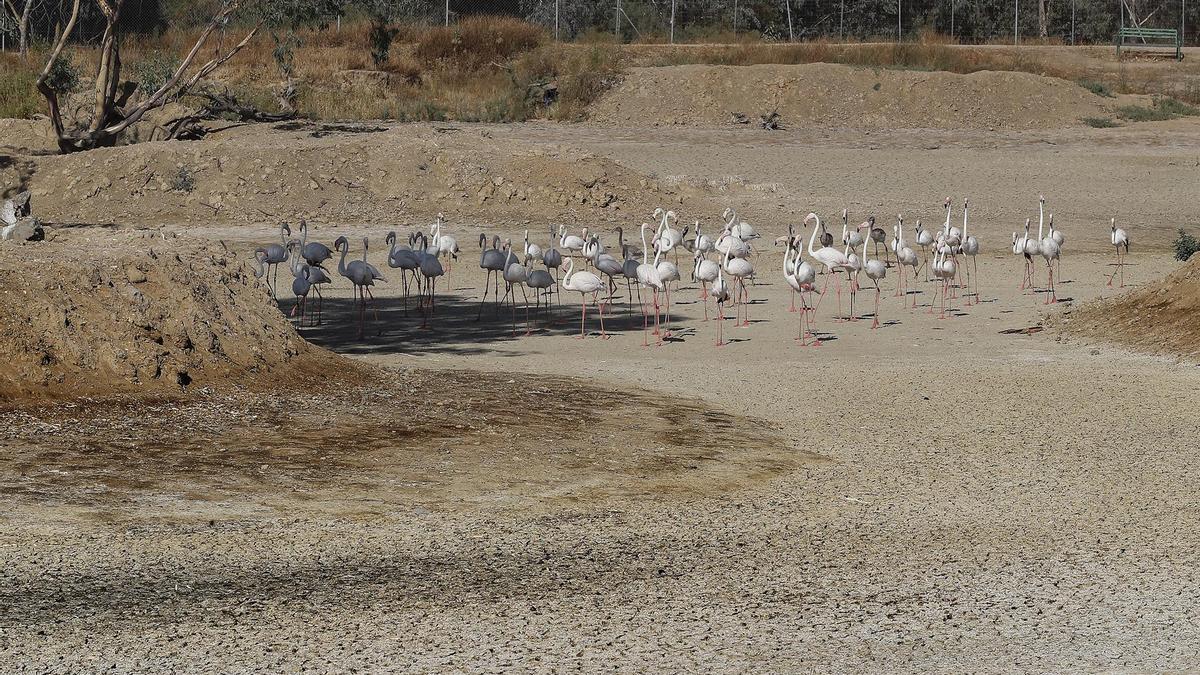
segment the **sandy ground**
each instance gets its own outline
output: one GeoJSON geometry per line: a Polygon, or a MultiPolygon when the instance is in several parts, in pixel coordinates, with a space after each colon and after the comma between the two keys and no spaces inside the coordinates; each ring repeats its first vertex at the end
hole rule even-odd
{"type": "MultiPolygon", "coordinates": [[[[447,371],[447,379],[498,378],[567,408],[560,416],[515,413],[503,429],[523,434],[515,457],[505,441],[462,447],[498,420],[427,445],[374,431],[369,456],[330,431],[412,417],[413,408],[314,384],[301,406],[285,393],[261,403],[233,398],[182,416],[202,440],[233,437],[246,448],[198,472],[177,458],[172,412],[131,430],[138,410],[25,411],[8,439],[4,516],[0,528],[0,661],[29,672],[550,671],[819,671],[1186,670],[1197,655],[1197,440],[1195,365],[1037,332],[1043,298],[1017,291],[1022,262],[1004,253],[1014,214],[1035,206],[1009,204],[1003,196],[1047,191],[1069,237],[1060,296],[1075,303],[1105,294],[1107,213],[1116,205],[1154,221],[1136,228],[1127,282],[1144,284],[1174,267],[1162,247],[1174,223],[1188,217],[1195,168],[1168,163],[1187,156],[1192,128],[1150,133],[1137,145],[1075,130],[1042,147],[1031,135],[947,135],[937,149],[922,149],[920,135],[895,132],[877,153],[835,130],[820,142],[740,141],[721,131],[578,131],[575,142],[631,168],[717,184],[736,172],[725,193],[772,239],[787,214],[839,209],[846,194],[857,214],[924,208],[930,221],[943,194],[972,196],[986,253],[978,259],[983,302],[942,320],[925,312],[933,284],[916,283],[918,309],[901,309],[889,273],[878,332],[865,320],[835,324],[832,293],[819,308],[823,347],[799,348],[777,249],[759,257],[748,327],[725,330],[732,343],[719,349],[693,286],[674,292],[674,340],[649,348],[621,303],[606,321],[613,338],[577,340],[578,298],[565,294],[560,323],[517,337],[489,307],[475,323],[481,273],[467,249],[429,330],[403,314],[397,273],[379,288],[385,334],[354,341],[346,287],[330,294],[324,326],[302,331],[312,341],[393,371],[402,397],[407,371],[447,371]],[[255,432],[287,437],[288,428],[280,407],[325,433],[289,444],[255,440],[255,432]],[[146,483],[101,481],[105,455],[134,467],[146,483]],[[600,455],[564,466],[561,449],[590,447],[600,455]],[[556,461],[521,459],[541,446],[556,461]],[[562,384],[564,375],[586,380],[590,389],[562,384]],[[622,391],[649,397],[631,406],[622,391]]],[[[423,406],[466,421],[501,404],[472,398],[435,379],[411,390],[423,406]]],[[[196,232],[243,246],[273,239],[271,230],[211,226],[196,232]]],[[[562,127],[535,125],[504,129],[524,142],[562,139],[562,127]]]]}

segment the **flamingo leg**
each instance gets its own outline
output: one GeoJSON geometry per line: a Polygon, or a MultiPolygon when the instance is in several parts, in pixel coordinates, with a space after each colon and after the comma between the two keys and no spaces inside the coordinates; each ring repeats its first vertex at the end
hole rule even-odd
{"type": "Polygon", "coordinates": [[[656,346],[662,346],[662,332],[660,329],[660,308],[657,289],[655,289],[653,293],[653,300],[655,315],[655,328],[654,333],[657,337],[656,346]]]}
{"type": "Polygon", "coordinates": [[[585,339],[585,330],[584,330],[586,318],[586,295],[581,292],[581,331],[578,337],[580,339],[585,339]]]}
{"type": "Polygon", "coordinates": [[[879,318],[879,307],[880,289],[877,282],[876,287],[875,302],[874,319],[871,328],[876,329],[880,327],[879,318]]]}
{"type": "Polygon", "coordinates": [[[606,333],[604,325],[604,305],[597,301],[597,307],[599,312],[599,316],[601,333],[601,339],[607,340],[611,337],[606,333]]]}
{"type": "Polygon", "coordinates": [[[718,329],[718,334],[715,346],[720,347],[724,346],[723,336],[724,310],[724,303],[718,300],[717,304],[719,312],[719,317],[717,321],[718,329]]]}
{"type": "MultiPolygon", "coordinates": [[[[365,287],[365,290],[370,300],[370,305],[374,315],[374,320],[377,325],[381,322],[380,321],[377,304],[369,287],[365,287]]],[[[379,330],[379,334],[382,335],[382,328],[380,325],[379,330]]]]}

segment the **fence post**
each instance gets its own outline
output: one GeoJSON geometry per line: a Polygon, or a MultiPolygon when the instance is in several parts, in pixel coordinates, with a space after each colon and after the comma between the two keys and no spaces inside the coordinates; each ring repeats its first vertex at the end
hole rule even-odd
{"type": "Polygon", "coordinates": [[[1072,0],[1071,11],[1071,45],[1075,47],[1076,41],[1075,36],[1076,14],[1076,1],[1072,0]]]}
{"type": "Polygon", "coordinates": [[[1019,44],[1018,30],[1019,8],[1019,0],[1014,0],[1014,45],[1019,44]]]}
{"type": "Polygon", "coordinates": [[[955,8],[956,6],[954,0],[951,0],[951,29],[950,33],[951,41],[954,42],[955,40],[955,8]]]}
{"type": "Polygon", "coordinates": [[[614,35],[616,43],[620,44],[621,40],[620,35],[620,25],[621,5],[620,0],[616,0],[614,22],[614,35]]]}
{"type": "Polygon", "coordinates": [[[791,0],[784,0],[785,2],[786,11],[789,33],[789,42],[794,42],[794,36],[792,20],[790,9],[790,4],[791,0]]]}
{"type": "Polygon", "coordinates": [[[559,32],[559,0],[555,0],[555,21],[554,25],[555,41],[560,41],[559,32]]]}
{"type": "Polygon", "coordinates": [[[449,22],[450,4],[450,0],[445,0],[445,6],[444,25],[448,26],[449,22]]]}
{"type": "Polygon", "coordinates": [[[897,0],[897,41],[898,43],[902,41],[902,7],[901,0],[897,0]]]}
{"type": "Polygon", "coordinates": [[[671,5],[670,30],[670,44],[674,44],[675,16],[676,5],[676,1],[672,0],[671,5]]]}
{"type": "Polygon", "coordinates": [[[734,7],[733,28],[735,37],[737,36],[738,30],[738,0],[734,0],[734,7]]]}
{"type": "Polygon", "coordinates": [[[845,0],[840,0],[839,27],[839,42],[844,42],[844,4],[845,0]]]}

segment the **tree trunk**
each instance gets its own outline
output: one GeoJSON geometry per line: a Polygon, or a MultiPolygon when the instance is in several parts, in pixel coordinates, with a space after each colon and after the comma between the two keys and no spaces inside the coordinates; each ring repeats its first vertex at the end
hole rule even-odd
{"type": "Polygon", "coordinates": [[[26,0],[20,17],[18,22],[19,54],[21,58],[27,60],[29,55],[28,44],[28,30],[29,26],[33,0],[26,0]]]}
{"type": "Polygon", "coordinates": [[[1039,31],[1040,37],[1044,39],[1048,38],[1047,11],[1048,0],[1039,0],[1038,5],[1038,11],[1039,31]]]}

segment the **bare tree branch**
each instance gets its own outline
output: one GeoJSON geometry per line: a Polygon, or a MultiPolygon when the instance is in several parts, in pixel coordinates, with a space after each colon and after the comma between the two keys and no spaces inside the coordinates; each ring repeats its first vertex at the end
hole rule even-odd
{"type": "Polygon", "coordinates": [[[47,79],[53,67],[60,57],[66,43],[74,29],[79,15],[81,0],[74,0],[70,17],[57,39],[49,57],[42,71],[36,81],[36,86],[47,100],[50,114],[57,135],[61,138],[63,133],[63,127],[57,92],[47,84],[47,79]]]}
{"type": "MultiPolygon", "coordinates": [[[[204,29],[190,51],[171,76],[159,89],[133,109],[122,121],[102,129],[106,134],[117,134],[139,121],[146,112],[160,106],[168,93],[172,90],[195,59],[199,52],[213,32],[238,8],[240,2],[235,0],[221,10],[204,29]]],[[[224,55],[209,61],[183,86],[185,91],[205,76],[230,59],[246,46],[257,33],[262,24],[259,22],[241,42],[224,55]]]]}

